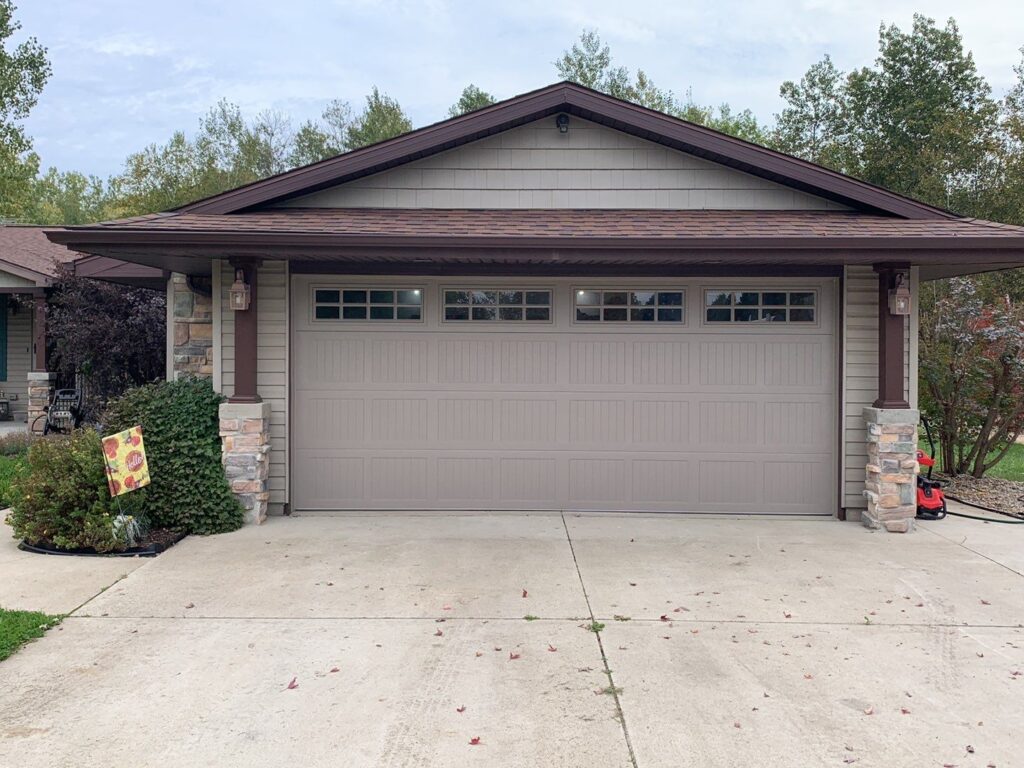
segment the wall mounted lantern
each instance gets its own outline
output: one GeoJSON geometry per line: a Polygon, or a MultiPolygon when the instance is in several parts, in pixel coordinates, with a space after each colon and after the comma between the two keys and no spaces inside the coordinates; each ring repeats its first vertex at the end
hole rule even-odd
{"type": "Polygon", "coordinates": [[[889,290],[888,300],[890,314],[898,316],[905,316],[911,314],[911,293],[907,281],[906,273],[898,272],[895,277],[895,286],[889,290]]]}
{"type": "Polygon", "coordinates": [[[557,116],[556,120],[556,124],[558,129],[560,133],[567,133],[569,129],[569,115],[562,113],[557,116]]]}
{"type": "Polygon", "coordinates": [[[249,309],[251,298],[251,289],[249,284],[245,282],[245,277],[243,269],[237,269],[235,279],[229,290],[229,305],[232,311],[244,311],[249,309]]]}

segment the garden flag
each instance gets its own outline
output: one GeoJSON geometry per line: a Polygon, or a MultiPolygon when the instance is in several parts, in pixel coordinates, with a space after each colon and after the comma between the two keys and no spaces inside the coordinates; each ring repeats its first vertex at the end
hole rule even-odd
{"type": "Polygon", "coordinates": [[[102,442],[109,488],[112,496],[118,496],[150,484],[150,477],[144,449],[141,425],[126,430],[103,438],[102,442]]]}

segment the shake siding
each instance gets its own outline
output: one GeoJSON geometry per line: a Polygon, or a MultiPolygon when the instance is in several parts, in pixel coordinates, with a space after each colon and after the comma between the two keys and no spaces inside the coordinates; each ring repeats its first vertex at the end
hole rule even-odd
{"type": "Polygon", "coordinates": [[[843,210],[844,206],[593,123],[573,117],[567,134],[559,133],[552,116],[470,144],[283,203],[286,207],[470,208],[481,209],[536,208],[737,209],[754,210],[843,210]]]}
{"type": "Polygon", "coordinates": [[[7,381],[0,381],[0,387],[9,398],[18,397],[10,403],[16,421],[25,421],[27,417],[27,375],[31,365],[32,327],[32,304],[23,304],[16,314],[9,300],[8,304],[7,333],[7,381]]]}
{"type": "MultiPolygon", "coordinates": [[[[271,404],[271,456],[269,481],[271,513],[280,513],[282,505],[287,502],[288,456],[287,404],[288,374],[287,369],[288,347],[288,280],[287,263],[282,261],[267,261],[260,265],[257,272],[258,336],[257,390],[263,399],[271,404]]],[[[220,322],[221,344],[220,383],[223,394],[230,395],[234,390],[235,360],[234,329],[234,315],[228,304],[228,292],[233,281],[233,271],[227,262],[221,262],[220,295],[220,322]]]]}
{"type": "MultiPolygon", "coordinates": [[[[841,506],[852,509],[862,509],[867,506],[863,496],[866,459],[866,429],[861,410],[877,399],[878,315],[877,276],[870,266],[850,266],[845,269],[845,297],[843,313],[843,334],[842,451],[843,485],[841,497],[841,506]]],[[[917,406],[917,371],[916,348],[918,278],[916,267],[911,273],[914,314],[905,326],[904,389],[913,408],[917,406]]]]}

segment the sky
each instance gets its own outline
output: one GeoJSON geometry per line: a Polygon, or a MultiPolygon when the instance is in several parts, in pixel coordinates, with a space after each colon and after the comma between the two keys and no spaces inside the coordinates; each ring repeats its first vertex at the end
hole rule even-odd
{"type": "Polygon", "coordinates": [[[882,22],[909,29],[915,10],[937,19],[957,18],[967,47],[998,97],[1012,85],[1024,42],[1024,4],[1018,0],[907,3],[902,0],[665,0],[520,0],[513,2],[434,0],[173,0],[15,0],[22,38],[31,34],[48,48],[54,74],[25,125],[45,166],[107,176],[119,171],[127,154],[170,137],[174,130],[194,131],[202,115],[222,97],[251,114],[270,109],[289,113],[294,125],[318,116],[329,99],[342,98],[359,107],[374,84],[399,101],[417,127],[440,120],[470,81],[503,99],[559,80],[552,62],[587,29],[596,29],[611,49],[615,64],[644,70],[657,85],[706,105],[728,102],[736,109],[748,108],[765,121],[781,108],[778,85],[801,75],[826,53],[844,70],[871,64],[877,52],[878,27],[882,22]]]}

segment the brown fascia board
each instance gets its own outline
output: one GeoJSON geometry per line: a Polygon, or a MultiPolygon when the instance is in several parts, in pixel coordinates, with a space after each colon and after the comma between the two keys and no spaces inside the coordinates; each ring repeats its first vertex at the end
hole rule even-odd
{"type": "Polygon", "coordinates": [[[954,214],[811,163],[678,118],[623,101],[573,83],[563,82],[515,97],[477,111],[418,129],[410,133],[256,182],[176,209],[181,212],[216,214],[234,213],[300,196],[441,152],[558,112],[564,112],[800,190],[857,208],[908,218],[949,218],[954,214]]]}
{"type": "Polygon", "coordinates": [[[528,250],[688,250],[747,250],[879,251],[944,251],[1016,254],[1024,264],[1024,239],[1009,237],[963,236],[952,237],[932,236],[837,237],[821,236],[797,237],[682,237],[678,238],[566,237],[516,237],[436,236],[271,232],[221,232],[133,228],[118,230],[102,227],[48,231],[47,235],[52,241],[76,250],[95,253],[96,248],[142,246],[149,250],[164,248],[219,248],[229,252],[233,250],[260,251],[268,255],[306,249],[327,250],[362,248],[473,250],[513,249],[528,250]]]}

